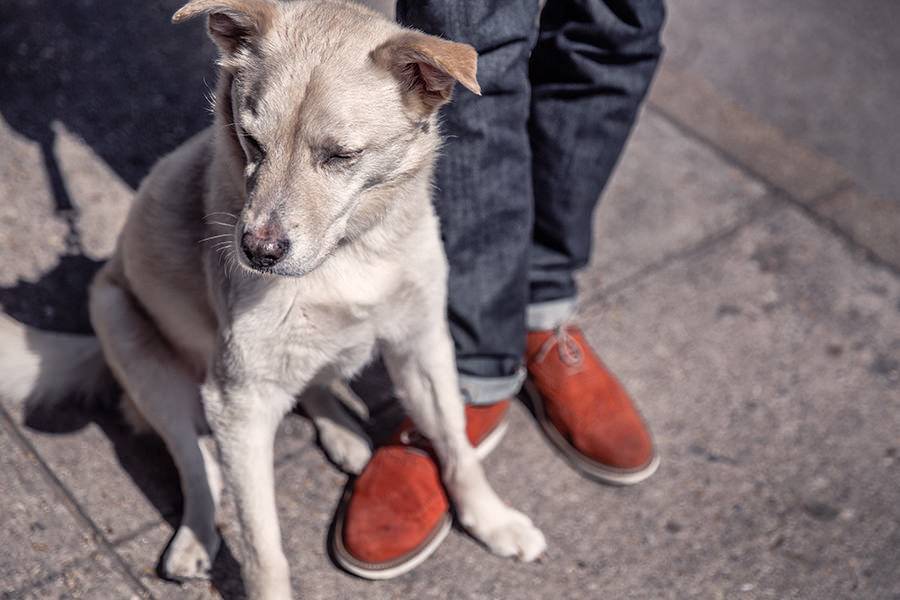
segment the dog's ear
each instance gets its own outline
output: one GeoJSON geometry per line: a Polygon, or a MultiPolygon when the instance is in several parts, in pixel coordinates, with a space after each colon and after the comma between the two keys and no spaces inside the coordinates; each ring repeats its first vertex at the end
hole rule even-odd
{"type": "Polygon", "coordinates": [[[200,15],[208,15],[208,33],[224,54],[231,54],[254,38],[263,34],[270,27],[276,12],[276,6],[271,0],[191,0],[174,14],[172,18],[173,23],[179,23],[200,15]]]}
{"type": "Polygon", "coordinates": [[[399,81],[411,104],[427,113],[431,113],[450,99],[455,80],[474,93],[481,95],[480,87],[476,79],[477,65],[477,53],[470,45],[445,40],[418,32],[404,32],[387,41],[373,51],[372,58],[377,64],[390,71],[399,81]]]}

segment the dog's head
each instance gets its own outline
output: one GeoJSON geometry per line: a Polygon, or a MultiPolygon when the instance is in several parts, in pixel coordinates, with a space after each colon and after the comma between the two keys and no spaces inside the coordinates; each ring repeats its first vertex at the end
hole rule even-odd
{"type": "Polygon", "coordinates": [[[220,50],[221,79],[216,101],[217,118],[235,171],[243,174],[244,202],[234,235],[241,263],[248,268],[280,275],[299,276],[312,271],[341,244],[357,237],[382,218],[402,185],[418,177],[428,177],[438,143],[435,113],[449,99],[456,80],[474,93],[481,93],[475,77],[477,56],[472,47],[405,29],[355,4],[329,0],[282,2],[274,0],[192,0],[173,16],[175,22],[206,14],[210,35],[220,50]]]}

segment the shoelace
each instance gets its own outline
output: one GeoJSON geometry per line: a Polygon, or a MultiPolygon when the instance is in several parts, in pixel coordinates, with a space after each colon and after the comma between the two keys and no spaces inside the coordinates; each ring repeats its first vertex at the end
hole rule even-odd
{"type": "Polygon", "coordinates": [[[546,356],[555,346],[561,361],[566,365],[573,368],[580,366],[583,358],[583,353],[578,343],[569,333],[569,323],[564,323],[555,328],[553,333],[542,345],[535,358],[535,362],[541,362],[546,356]]]}

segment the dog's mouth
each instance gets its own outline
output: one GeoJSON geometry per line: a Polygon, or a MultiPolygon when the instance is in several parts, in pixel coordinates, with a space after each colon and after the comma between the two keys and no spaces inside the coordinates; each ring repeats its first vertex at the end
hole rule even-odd
{"type": "Polygon", "coordinates": [[[333,231],[321,237],[316,237],[316,242],[305,244],[301,243],[302,238],[287,239],[287,250],[282,256],[273,256],[270,264],[251,249],[245,248],[241,241],[240,228],[232,242],[234,261],[244,273],[272,277],[297,278],[303,277],[317,270],[338,252],[351,244],[353,239],[342,231],[333,231]]]}
{"type": "Polygon", "coordinates": [[[256,275],[261,275],[270,277],[287,278],[298,278],[306,276],[320,267],[332,253],[333,251],[321,257],[317,257],[307,265],[298,265],[288,260],[270,266],[258,265],[252,264],[242,252],[238,260],[239,265],[247,272],[256,275]]]}
{"type": "Polygon", "coordinates": [[[255,275],[262,275],[276,277],[289,277],[293,275],[287,272],[283,272],[279,267],[282,265],[276,264],[271,266],[255,265],[251,263],[243,253],[239,251],[239,257],[237,263],[244,273],[255,275]]]}

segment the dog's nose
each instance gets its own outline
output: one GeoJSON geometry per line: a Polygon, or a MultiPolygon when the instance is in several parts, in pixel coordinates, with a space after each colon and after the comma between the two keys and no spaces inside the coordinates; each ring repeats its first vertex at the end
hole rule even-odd
{"type": "Polygon", "coordinates": [[[290,244],[287,238],[267,235],[259,236],[249,231],[244,233],[241,239],[242,250],[253,267],[264,268],[273,266],[281,260],[286,254],[290,244]]]}

